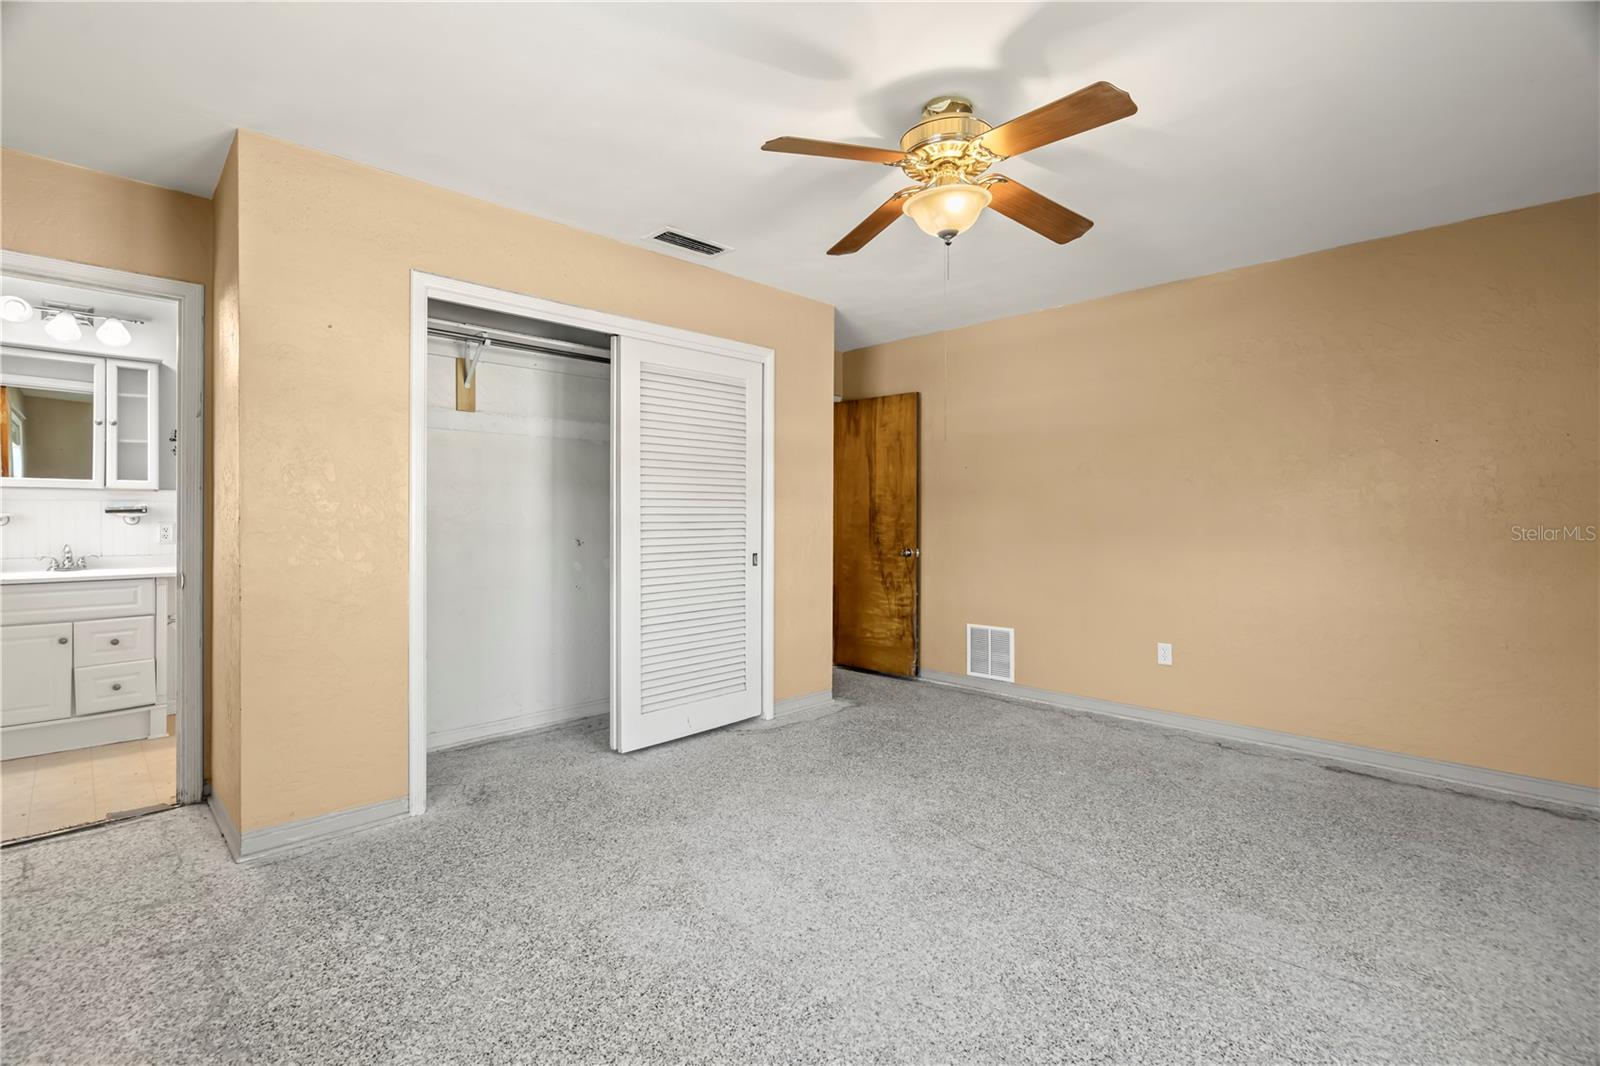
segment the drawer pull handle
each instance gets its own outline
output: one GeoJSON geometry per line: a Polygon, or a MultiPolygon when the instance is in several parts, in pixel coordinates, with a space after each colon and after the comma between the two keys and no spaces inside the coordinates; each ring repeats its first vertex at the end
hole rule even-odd
{"type": "Polygon", "coordinates": [[[114,637],[109,640],[110,645],[116,646],[120,644],[120,639],[114,637]]]}
{"type": "Polygon", "coordinates": [[[64,645],[69,642],[69,638],[64,636],[58,638],[58,644],[64,645]]]}
{"type": "Polygon", "coordinates": [[[112,691],[120,691],[122,687],[121,683],[113,683],[111,686],[112,691]]]}

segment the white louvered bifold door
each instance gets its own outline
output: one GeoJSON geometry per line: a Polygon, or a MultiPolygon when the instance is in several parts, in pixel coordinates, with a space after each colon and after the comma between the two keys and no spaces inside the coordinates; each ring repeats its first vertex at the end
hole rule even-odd
{"type": "Polygon", "coordinates": [[[624,337],[613,367],[618,389],[617,446],[618,450],[617,687],[613,702],[613,745],[620,751],[634,750],[758,715],[761,709],[762,560],[762,366],[758,362],[624,337]]]}

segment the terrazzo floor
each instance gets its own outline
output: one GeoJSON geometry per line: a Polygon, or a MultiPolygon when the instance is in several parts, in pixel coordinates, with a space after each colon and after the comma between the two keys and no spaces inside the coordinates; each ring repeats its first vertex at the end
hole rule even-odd
{"type": "Polygon", "coordinates": [[[1596,1062],[1600,1046],[1600,822],[1399,784],[1129,726],[920,684],[840,673],[836,693],[856,706],[767,725],[743,725],[623,757],[607,752],[604,730],[586,724],[432,757],[429,814],[259,866],[234,866],[201,807],[10,849],[0,855],[0,1020],[4,1062],[994,1062],[1596,1062]]]}

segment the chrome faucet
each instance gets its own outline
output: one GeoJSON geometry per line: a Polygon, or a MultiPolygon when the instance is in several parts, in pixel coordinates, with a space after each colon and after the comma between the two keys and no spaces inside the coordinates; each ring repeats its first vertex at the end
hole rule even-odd
{"type": "Polygon", "coordinates": [[[61,558],[49,556],[41,556],[37,559],[46,564],[45,569],[49,571],[74,571],[87,569],[90,556],[86,555],[74,556],[70,544],[64,544],[61,558]]]}

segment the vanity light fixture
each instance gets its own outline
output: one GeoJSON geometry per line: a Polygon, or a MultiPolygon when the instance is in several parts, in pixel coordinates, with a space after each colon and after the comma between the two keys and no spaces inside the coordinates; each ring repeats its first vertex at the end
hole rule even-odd
{"type": "Polygon", "coordinates": [[[20,297],[12,295],[6,295],[0,298],[0,319],[7,322],[18,323],[26,321],[33,316],[33,307],[28,301],[20,297]]]}
{"type": "Polygon", "coordinates": [[[131,343],[131,334],[124,323],[116,318],[107,318],[96,328],[96,336],[102,343],[112,347],[122,347],[131,343]]]}
{"type": "Polygon", "coordinates": [[[58,341],[68,342],[80,340],[82,336],[82,330],[76,315],[72,311],[61,310],[55,312],[46,322],[44,329],[47,335],[58,341]]]}
{"type": "Polygon", "coordinates": [[[73,342],[82,339],[84,326],[93,328],[99,342],[109,347],[124,347],[132,342],[132,335],[128,327],[145,324],[144,320],[121,316],[112,316],[98,313],[93,306],[48,302],[39,304],[39,314],[46,319],[44,330],[53,339],[63,342],[73,342]]]}

